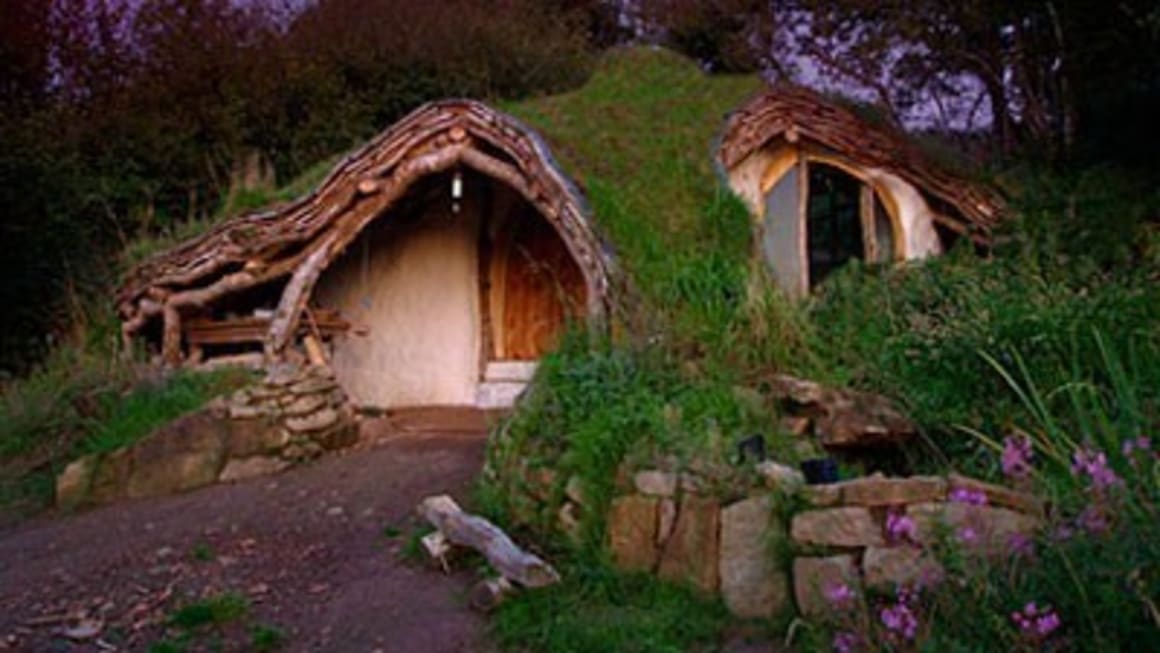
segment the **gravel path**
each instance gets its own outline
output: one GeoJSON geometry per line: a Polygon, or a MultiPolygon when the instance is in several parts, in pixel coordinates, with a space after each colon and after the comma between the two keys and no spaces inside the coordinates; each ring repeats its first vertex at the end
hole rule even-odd
{"type": "Polygon", "coordinates": [[[144,651],[163,637],[175,642],[181,632],[165,625],[166,615],[196,599],[234,592],[247,597],[247,614],[220,627],[199,629],[185,650],[252,651],[254,627],[273,626],[285,636],[282,650],[451,653],[488,651],[483,620],[465,607],[465,593],[472,578],[468,572],[447,576],[404,558],[403,551],[414,527],[413,508],[422,497],[443,492],[465,500],[483,459],[485,436],[482,418],[434,411],[407,420],[365,424],[363,445],[281,475],[211,487],[178,496],[120,503],[69,516],[41,518],[0,533],[0,651],[144,651]]]}

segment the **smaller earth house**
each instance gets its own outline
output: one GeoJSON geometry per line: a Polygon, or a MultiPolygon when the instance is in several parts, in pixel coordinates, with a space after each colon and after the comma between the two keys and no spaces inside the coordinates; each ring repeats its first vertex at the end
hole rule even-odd
{"type": "Polygon", "coordinates": [[[776,85],[753,98],[729,116],[719,143],[717,162],[730,187],[744,200],[754,218],[760,254],[777,284],[791,296],[802,296],[834,270],[854,258],[870,263],[888,263],[940,254],[955,240],[964,236],[985,244],[1003,212],[1002,200],[989,189],[950,172],[928,159],[902,134],[891,128],[873,125],[850,110],[808,89],[776,85]]]}
{"type": "Polygon", "coordinates": [[[117,293],[125,338],[142,341],[170,366],[247,362],[257,365],[301,361],[330,365],[344,389],[359,406],[382,409],[427,405],[509,406],[530,378],[538,358],[556,344],[571,322],[603,330],[609,309],[613,261],[592,227],[583,197],[559,169],[541,138],[523,124],[476,101],[450,100],[422,106],[338,164],[312,194],[273,209],[239,216],[133,269],[117,293]]]}

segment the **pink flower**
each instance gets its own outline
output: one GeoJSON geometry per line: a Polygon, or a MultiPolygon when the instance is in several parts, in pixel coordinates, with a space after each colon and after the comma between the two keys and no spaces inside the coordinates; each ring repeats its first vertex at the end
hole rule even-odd
{"type": "Polygon", "coordinates": [[[960,542],[970,545],[976,543],[979,538],[978,532],[972,526],[964,526],[957,529],[956,536],[960,542]]]}
{"type": "Polygon", "coordinates": [[[1009,552],[1016,557],[1031,557],[1035,554],[1034,542],[1030,536],[1020,532],[1014,532],[1009,535],[1007,544],[1009,552]]]}
{"type": "Polygon", "coordinates": [[[1032,443],[1027,436],[1007,437],[1004,441],[1004,448],[1001,455],[1001,465],[1003,473],[1008,477],[1017,478],[1025,477],[1030,473],[1033,455],[1032,443]]]}
{"type": "Polygon", "coordinates": [[[836,607],[841,607],[853,601],[856,595],[852,589],[845,583],[839,583],[826,587],[824,591],[824,596],[830,604],[836,607]]]}
{"type": "Polygon", "coordinates": [[[880,615],[881,623],[891,632],[900,636],[906,640],[913,640],[917,633],[918,621],[916,616],[904,600],[900,600],[900,602],[881,610],[880,615]]]}
{"type": "Polygon", "coordinates": [[[1098,534],[1106,532],[1109,527],[1107,516],[1103,510],[1097,505],[1088,505],[1080,514],[1076,520],[1076,525],[1080,528],[1092,534],[1098,534]]]}
{"type": "Polygon", "coordinates": [[[845,631],[836,634],[833,639],[832,646],[834,653],[852,653],[858,650],[859,640],[857,635],[852,632],[845,631]]]}
{"type": "Polygon", "coordinates": [[[1040,609],[1035,602],[1028,602],[1021,611],[1016,611],[1011,614],[1012,619],[1020,629],[1023,634],[1037,639],[1041,639],[1046,637],[1063,625],[1057,612],[1049,606],[1040,609]]]}
{"type": "Polygon", "coordinates": [[[984,491],[980,490],[972,490],[968,488],[958,487],[950,492],[948,499],[952,502],[970,505],[983,506],[988,504],[988,500],[984,491]]]}
{"type": "Polygon", "coordinates": [[[891,510],[887,515],[886,522],[886,529],[889,539],[895,542],[909,541],[910,542],[916,542],[918,538],[916,524],[912,518],[895,510],[891,510]]]}
{"type": "Polygon", "coordinates": [[[1072,474],[1078,477],[1086,476],[1090,478],[1093,488],[1099,492],[1120,484],[1122,481],[1108,465],[1106,454],[1101,451],[1085,448],[1077,451],[1073,454],[1072,474]]]}

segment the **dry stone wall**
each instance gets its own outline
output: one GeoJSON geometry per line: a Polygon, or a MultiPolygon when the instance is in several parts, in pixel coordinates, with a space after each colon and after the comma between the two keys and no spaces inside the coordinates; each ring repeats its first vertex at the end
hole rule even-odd
{"type": "MultiPolygon", "coordinates": [[[[825,485],[806,485],[798,470],[767,460],[750,469],[721,466],[679,471],[669,465],[620,473],[620,494],[611,500],[607,516],[607,545],[616,566],[628,571],[652,573],[663,579],[687,584],[706,594],[719,594],[732,613],[747,618],[773,617],[794,610],[809,617],[826,609],[825,592],[842,583],[857,591],[863,588],[890,590],[897,586],[939,582],[943,571],[931,549],[943,537],[964,537],[964,545],[984,553],[1002,552],[1017,534],[1032,534],[1043,519],[1044,504],[1034,496],[958,475],[899,477],[873,476],[825,485]]],[[[561,529],[570,530],[565,515],[577,512],[580,493],[569,491],[559,512],[561,529]]],[[[556,480],[547,472],[535,485],[550,486],[556,480]]]]}
{"type": "Polygon", "coordinates": [[[353,408],[328,367],[279,366],[272,368],[261,382],[211,402],[206,408],[181,417],[134,444],[109,453],[88,455],[73,462],[56,478],[56,504],[64,508],[180,492],[218,482],[234,481],[277,472],[330,451],[354,444],[358,437],[357,419],[353,408]]]}

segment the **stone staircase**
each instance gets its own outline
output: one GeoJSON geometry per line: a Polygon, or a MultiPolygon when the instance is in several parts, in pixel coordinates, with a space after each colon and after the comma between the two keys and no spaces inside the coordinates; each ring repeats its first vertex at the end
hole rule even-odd
{"type": "Polygon", "coordinates": [[[487,364],[483,379],[477,389],[475,404],[477,408],[485,410],[506,409],[513,407],[515,403],[534,375],[537,365],[536,361],[494,361],[487,364]]]}

